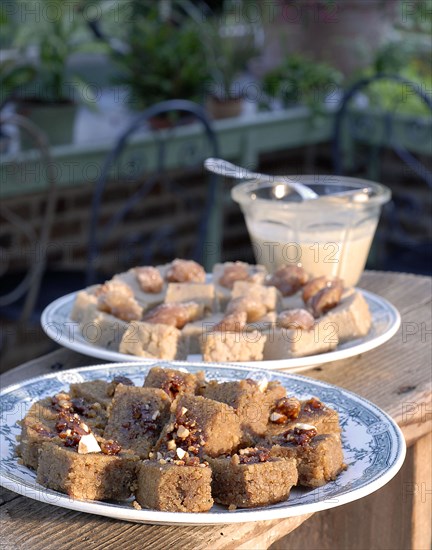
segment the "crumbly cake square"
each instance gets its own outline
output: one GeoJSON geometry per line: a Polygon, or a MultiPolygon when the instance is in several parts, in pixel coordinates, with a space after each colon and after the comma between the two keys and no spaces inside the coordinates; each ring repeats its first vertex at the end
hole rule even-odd
{"type": "Polygon", "coordinates": [[[225,331],[215,331],[204,334],[201,346],[201,349],[204,361],[212,362],[259,361],[263,359],[263,351],[267,336],[256,330],[252,331],[231,332],[225,331]]]}
{"type": "Polygon", "coordinates": [[[173,326],[162,324],[157,324],[133,321],[129,325],[120,343],[119,350],[120,352],[142,357],[155,359],[178,360],[186,359],[186,350],[181,339],[181,332],[173,326]]]}
{"type": "Polygon", "coordinates": [[[169,303],[182,302],[195,302],[203,305],[205,314],[209,314],[218,311],[218,303],[216,299],[215,288],[213,284],[199,283],[168,283],[165,302],[169,303]]]}
{"type": "Polygon", "coordinates": [[[125,500],[130,497],[136,485],[137,469],[139,458],[131,452],[123,451],[116,455],[108,455],[101,452],[84,454],[79,454],[76,448],[68,447],[51,443],[44,443],[41,448],[39,464],[37,471],[37,482],[49,488],[65,493],[78,500],[125,500]]]}
{"type": "Polygon", "coordinates": [[[122,448],[133,451],[142,458],[148,458],[149,453],[156,442],[164,425],[168,421],[171,401],[163,390],[154,388],[136,387],[127,386],[120,384],[116,388],[112,402],[109,408],[109,416],[107,425],[104,432],[104,439],[112,439],[118,442],[122,448]]]}
{"type": "Polygon", "coordinates": [[[195,466],[157,461],[153,460],[144,460],[138,472],[138,487],[136,493],[136,500],[142,507],[169,512],[206,512],[213,506],[213,499],[211,495],[211,470],[209,466],[204,464],[199,464],[195,466]]]}
{"type": "Polygon", "coordinates": [[[320,487],[331,481],[336,479],[337,475],[346,469],[343,453],[340,435],[335,433],[318,435],[311,438],[309,442],[301,444],[294,434],[294,430],[290,430],[283,436],[279,436],[276,440],[278,443],[271,448],[271,456],[279,457],[289,459],[296,459],[299,478],[298,484],[309,487],[320,487]]]}
{"type": "Polygon", "coordinates": [[[156,446],[156,450],[163,452],[180,448],[196,456],[200,456],[204,453],[209,456],[214,456],[235,451],[241,443],[242,435],[239,418],[233,408],[223,403],[202,397],[182,394],[175,403],[175,408],[168,423],[163,430],[156,446]]]}
{"type": "Polygon", "coordinates": [[[286,389],[278,382],[271,382],[263,381],[259,383],[251,379],[245,379],[232,382],[224,382],[210,381],[202,391],[204,397],[225,403],[235,409],[239,417],[242,429],[246,438],[264,435],[267,429],[271,409],[278,400],[286,396],[286,389]]]}
{"type": "Polygon", "coordinates": [[[270,505],[287,499],[293,486],[297,484],[298,477],[295,459],[286,460],[278,457],[271,457],[269,450],[255,448],[251,449],[242,449],[239,453],[229,457],[207,458],[212,470],[212,493],[216,502],[229,506],[247,508],[270,505]]]}
{"type": "Polygon", "coordinates": [[[205,386],[205,381],[204,372],[200,371],[194,374],[184,371],[174,369],[158,367],[152,367],[149,371],[144,381],[144,387],[161,389],[168,395],[171,400],[174,400],[179,394],[184,393],[194,395],[200,393],[201,388],[205,386]]]}

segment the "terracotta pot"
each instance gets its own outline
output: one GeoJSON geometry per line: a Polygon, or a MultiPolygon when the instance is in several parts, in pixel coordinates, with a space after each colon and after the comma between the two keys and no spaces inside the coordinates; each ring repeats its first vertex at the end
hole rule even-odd
{"type": "Polygon", "coordinates": [[[207,101],[207,109],[210,115],[214,119],[220,119],[236,117],[240,115],[242,111],[243,105],[243,98],[238,98],[220,99],[210,96],[207,101]]]}

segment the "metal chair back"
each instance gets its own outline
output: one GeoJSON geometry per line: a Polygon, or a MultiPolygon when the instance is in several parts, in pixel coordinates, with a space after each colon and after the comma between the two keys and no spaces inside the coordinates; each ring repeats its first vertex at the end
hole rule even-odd
{"type": "MultiPolygon", "coordinates": [[[[207,267],[216,260],[219,248],[221,227],[218,217],[221,208],[219,194],[218,177],[212,174],[204,174],[202,163],[206,156],[219,156],[219,147],[215,133],[204,109],[199,105],[187,100],[169,100],[153,105],[138,116],[120,136],[105,161],[94,189],[89,230],[86,280],[89,285],[97,279],[97,272],[105,243],[109,242],[123,223],[123,231],[127,229],[126,218],[133,214],[138,221],[134,226],[139,226],[139,213],[145,216],[145,202],[151,200],[157,205],[157,196],[162,202],[164,193],[172,194],[176,203],[183,201],[184,206],[177,220],[188,221],[198,210],[195,242],[185,254],[189,258],[204,263],[207,267]],[[151,136],[151,152],[153,167],[149,170],[142,166],[146,151],[140,148],[138,156],[136,150],[123,162],[122,155],[128,155],[131,150],[132,138],[144,127],[160,117],[173,121],[167,128],[160,130],[148,130],[147,136],[151,136]],[[177,170],[185,167],[198,169],[206,180],[206,187],[203,191],[204,200],[200,200],[194,193],[188,193],[170,174],[174,165],[177,170]],[[200,131],[184,141],[177,154],[183,158],[176,158],[174,163],[169,153],[181,122],[181,113],[200,126],[200,131]],[[129,194],[126,190],[114,212],[104,215],[104,198],[110,178],[114,179],[117,190],[134,180],[136,185],[129,194]],[[213,261],[209,260],[208,249],[212,249],[213,261]],[[201,157],[197,153],[197,147],[201,148],[201,157]],[[117,165],[118,172],[114,177],[114,170],[117,165]],[[188,156],[193,159],[189,163],[188,156]]],[[[122,263],[134,262],[144,264],[153,262],[155,249],[164,244],[170,257],[178,253],[174,242],[179,230],[174,212],[169,212],[170,220],[159,218],[151,231],[136,229],[117,243],[118,270],[122,269],[122,263]],[[134,256],[131,251],[139,249],[139,253],[134,256]]],[[[182,126],[187,135],[189,126],[182,126]]],[[[141,219],[143,227],[146,220],[141,219]]]]}

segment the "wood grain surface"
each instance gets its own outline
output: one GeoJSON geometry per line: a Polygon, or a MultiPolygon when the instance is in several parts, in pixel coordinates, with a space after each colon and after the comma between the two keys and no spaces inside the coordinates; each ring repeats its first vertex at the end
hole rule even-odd
{"type": "MultiPolygon", "coordinates": [[[[397,334],[383,346],[359,356],[312,368],[303,374],[349,389],[369,399],[390,414],[401,427],[410,448],[403,469],[386,487],[360,501],[310,516],[280,520],[232,525],[189,527],[159,526],[135,524],[75,512],[36,502],[2,489],[0,495],[1,549],[37,549],[47,548],[161,549],[257,549],[314,548],[323,550],[329,548],[345,550],[357,548],[383,549],[430,548],[430,488],[431,479],[430,464],[432,412],[431,279],[407,274],[365,272],[359,286],[385,297],[399,309],[403,322],[397,334]]],[[[0,378],[0,388],[40,374],[102,362],[64,349],[60,349],[3,374],[0,378]]]]}

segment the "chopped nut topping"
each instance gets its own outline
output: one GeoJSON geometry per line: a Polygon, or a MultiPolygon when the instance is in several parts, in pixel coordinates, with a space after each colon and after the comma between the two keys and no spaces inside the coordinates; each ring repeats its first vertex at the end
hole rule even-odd
{"type": "Polygon", "coordinates": [[[97,453],[101,452],[101,448],[98,443],[95,437],[92,433],[84,435],[79,440],[77,452],[80,454],[84,454],[97,453]]]}
{"type": "Polygon", "coordinates": [[[280,414],[276,412],[272,412],[270,416],[270,421],[276,423],[282,423],[286,422],[287,419],[285,415],[280,414]]]}
{"type": "Polygon", "coordinates": [[[173,326],[179,329],[183,328],[186,324],[199,318],[203,312],[203,307],[199,304],[195,302],[175,302],[171,303],[165,303],[155,307],[144,315],[143,321],[156,324],[164,324],[173,326]]]}
{"type": "Polygon", "coordinates": [[[324,408],[324,404],[317,398],[315,397],[310,398],[312,399],[307,400],[304,404],[304,411],[309,412],[313,412],[324,408]]]}
{"type": "Polygon", "coordinates": [[[176,445],[175,441],[172,439],[167,442],[167,446],[168,450],[175,450],[177,446],[176,445]]]}
{"type": "Polygon", "coordinates": [[[185,415],[188,411],[188,409],[186,407],[182,406],[181,409],[181,415],[185,415]]]}
{"type": "Polygon", "coordinates": [[[142,508],[140,504],[139,504],[135,499],[132,503],[133,508],[137,510],[142,510],[142,508]]]}
{"type": "Polygon", "coordinates": [[[239,450],[238,454],[239,458],[239,464],[254,464],[268,461],[270,458],[270,449],[261,447],[254,448],[250,448],[244,449],[239,450]]]}
{"type": "Polygon", "coordinates": [[[102,441],[101,445],[101,449],[103,453],[103,454],[112,456],[114,455],[118,455],[121,450],[121,446],[118,442],[113,439],[109,439],[108,441],[102,441]]]}
{"type": "Polygon", "coordinates": [[[72,408],[72,404],[71,399],[69,395],[64,393],[60,393],[51,398],[51,405],[54,410],[58,412],[63,411],[70,411],[72,408]]]}
{"type": "Polygon", "coordinates": [[[249,279],[249,273],[248,266],[240,262],[236,262],[231,265],[225,266],[223,274],[218,281],[220,285],[225,287],[229,289],[232,289],[236,281],[243,281],[249,279]]]}
{"type": "Polygon", "coordinates": [[[90,431],[87,425],[83,423],[78,415],[67,412],[60,412],[56,423],[55,428],[59,436],[63,441],[65,446],[70,447],[78,446],[80,440],[84,435],[88,435],[90,431]]]}
{"type": "Polygon", "coordinates": [[[156,410],[152,415],[151,417],[154,421],[155,420],[160,416],[160,411],[156,410]]]}
{"type": "Polygon", "coordinates": [[[177,430],[177,437],[181,438],[179,439],[184,439],[190,435],[190,433],[189,429],[184,427],[181,424],[177,430]]]}
{"type": "Polygon", "coordinates": [[[265,393],[268,387],[268,381],[264,379],[259,382],[258,383],[258,388],[261,393],[265,393]]]}
{"type": "Polygon", "coordinates": [[[204,283],[206,278],[206,274],[204,269],[201,265],[194,261],[190,260],[175,259],[172,263],[166,275],[167,282],[189,282],[204,283]]]}
{"type": "Polygon", "coordinates": [[[289,296],[295,294],[301,287],[307,283],[309,277],[303,267],[294,265],[285,265],[278,269],[268,280],[268,285],[277,287],[276,288],[280,291],[283,296],[289,296]]]}
{"type": "Polygon", "coordinates": [[[309,444],[311,440],[317,435],[317,429],[313,426],[309,427],[307,430],[297,426],[302,426],[299,424],[292,429],[285,432],[284,436],[287,442],[297,445],[305,446],[309,444]]]}
{"type": "Polygon", "coordinates": [[[178,394],[184,390],[185,386],[185,381],[180,375],[174,374],[165,380],[162,385],[161,389],[166,392],[169,397],[173,400],[177,397],[178,394]]]}
{"type": "Polygon", "coordinates": [[[293,397],[289,398],[285,396],[277,401],[270,416],[270,421],[277,424],[283,424],[288,421],[296,419],[299,416],[301,408],[301,404],[299,400],[293,397]]]}
{"type": "Polygon", "coordinates": [[[246,327],[247,316],[246,312],[236,312],[224,316],[224,317],[219,323],[215,324],[212,328],[213,331],[228,332],[240,332],[246,327]]]}
{"type": "Polygon", "coordinates": [[[278,315],[276,323],[279,327],[287,329],[296,329],[309,330],[313,328],[315,321],[314,317],[305,309],[293,309],[283,311],[278,315]]]}
{"type": "Polygon", "coordinates": [[[187,452],[180,448],[177,448],[176,453],[179,459],[182,460],[187,454],[187,452]]]}
{"type": "Polygon", "coordinates": [[[164,282],[162,277],[159,271],[155,267],[148,266],[144,267],[135,267],[135,275],[138,282],[142,291],[148,293],[158,293],[162,291],[163,286],[164,282]]]}

